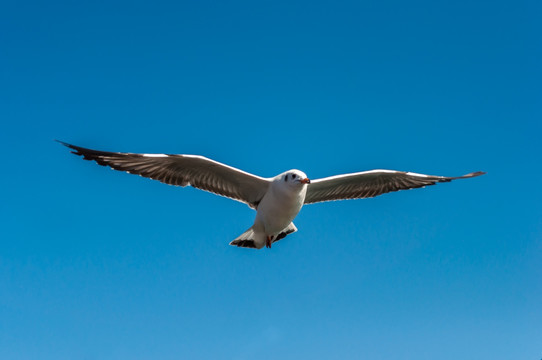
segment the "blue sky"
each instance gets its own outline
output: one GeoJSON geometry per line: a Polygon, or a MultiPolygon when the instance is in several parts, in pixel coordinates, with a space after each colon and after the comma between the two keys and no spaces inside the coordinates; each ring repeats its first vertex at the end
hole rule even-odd
{"type": "Polygon", "coordinates": [[[0,250],[0,359],[339,359],[539,359],[542,355],[542,206],[540,202],[542,93],[540,1],[463,1],[283,2],[279,1],[179,2],[43,2],[19,1],[0,4],[0,96],[2,175],[0,250]],[[488,171],[484,177],[362,200],[306,206],[294,221],[300,230],[266,251],[239,249],[226,245],[252,224],[255,213],[243,204],[190,188],[178,188],[103,168],[74,156],[52,139],[109,151],[200,154],[262,176],[271,176],[294,167],[303,170],[310,178],[381,168],[454,176],[478,170],[488,171]]]}

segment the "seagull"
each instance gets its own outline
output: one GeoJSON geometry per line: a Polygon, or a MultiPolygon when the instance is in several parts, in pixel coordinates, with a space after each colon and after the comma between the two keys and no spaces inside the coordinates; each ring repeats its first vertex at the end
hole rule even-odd
{"type": "Polygon", "coordinates": [[[310,180],[305,173],[299,170],[290,170],[270,178],[263,178],[199,155],[173,154],[148,154],[99,151],[70,144],[56,140],[71,149],[74,154],[116,170],[138,175],[169,184],[183,187],[190,186],[242,202],[256,210],[254,225],[228,244],[239,247],[259,249],[264,247],[271,248],[272,244],[297,231],[293,221],[303,206],[307,204],[338,200],[370,198],[389,192],[423,187],[442,182],[476,177],[486,173],[479,171],[456,177],[437,176],[392,170],[374,170],[338,175],[314,180],[310,180]]]}

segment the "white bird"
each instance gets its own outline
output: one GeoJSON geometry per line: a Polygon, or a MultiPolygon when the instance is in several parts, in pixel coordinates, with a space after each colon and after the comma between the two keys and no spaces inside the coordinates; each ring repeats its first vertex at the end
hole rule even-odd
{"type": "Polygon", "coordinates": [[[475,177],[486,173],[480,171],[457,177],[434,176],[393,170],[375,170],[338,175],[310,181],[304,172],[297,170],[290,170],[271,178],[263,178],[198,155],[143,154],[97,151],[58,141],[62,144],[72,149],[74,154],[83,156],[84,160],[93,160],[104,166],[160,181],[171,185],[184,186],[188,185],[245,203],[257,211],[254,224],[229,244],[234,246],[260,249],[265,246],[270,248],[273,243],[296,231],[296,227],[292,222],[305,204],[336,200],[368,198],[394,191],[423,187],[441,182],[448,182],[452,180],[475,177]]]}

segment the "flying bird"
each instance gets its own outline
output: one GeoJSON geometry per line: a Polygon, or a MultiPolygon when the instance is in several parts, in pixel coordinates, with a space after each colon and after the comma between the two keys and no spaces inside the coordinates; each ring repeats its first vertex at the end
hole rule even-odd
{"type": "Polygon", "coordinates": [[[179,186],[190,186],[245,203],[256,211],[255,221],[251,227],[235,239],[229,244],[240,247],[260,249],[265,246],[271,248],[272,244],[297,231],[293,221],[301,209],[306,204],[337,200],[369,198],[390,192],[423,187],[442,182],[475,177],[486,173],[479,171],[456,177],[437,176],[391,170],[374,170],[338,175],[314,180],[310,180],[305,173],[299,170],[290,170],[270,178],[264,178],[198,155],[145,154],[98,151],[58,141],[86,160],[93,160],[100,165],[153,179],[167,184],[179,186]]]}

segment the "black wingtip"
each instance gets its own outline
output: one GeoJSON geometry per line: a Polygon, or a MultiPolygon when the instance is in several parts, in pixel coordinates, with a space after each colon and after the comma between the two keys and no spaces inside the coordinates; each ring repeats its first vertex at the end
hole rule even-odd
{"type": "MultiPolygon", "coordinates": [[[[70,144],[57,139],[55,139],[53,140],[71,149],[76,150],[78,150],[74,147],[75,146],[70,144]]],[[[79,155],[81,155],[76,152],[75,151],[70,151],[74,154],[79,155]]]]}
{"type": "Polygon", "coordinates": [[[83,158],[86,160],[93,160],[91,159],[86,157],[84,151],[88,150],[92,151],[93,150],[83,148],[78,146],[73,145],[59,140],[55,139],[55,141],[73,150],[73,151],[70,152],[72,153],[79,156],[83,155],[83,158]]]}
{"type": "Polygon", "coordinates": [[[73,149],[77,148],[73,145],[57,139],[54,139],[54,141],[55,141],[59,143],[60,143],[60,144],[72,149],[73,149]]]}

